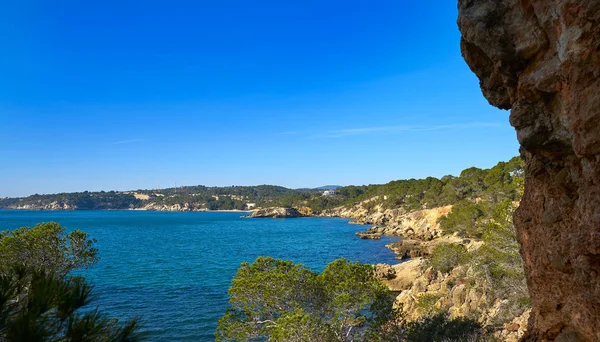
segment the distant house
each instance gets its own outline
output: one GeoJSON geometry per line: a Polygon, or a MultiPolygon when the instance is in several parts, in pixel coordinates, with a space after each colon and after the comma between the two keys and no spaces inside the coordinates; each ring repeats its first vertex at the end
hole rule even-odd
{"type": "Polygon", "coordinates": [[[323,196],[332,196],[336,194],[336,191],[333,189],[329,189],[331,190],[326,190],[323,192],[323,196]]]}
{"type": "Polygon", "coordinates": [[[250,209],[255,208],[256,204],[254,203],[246,203],[247,208],[250,209]]]}

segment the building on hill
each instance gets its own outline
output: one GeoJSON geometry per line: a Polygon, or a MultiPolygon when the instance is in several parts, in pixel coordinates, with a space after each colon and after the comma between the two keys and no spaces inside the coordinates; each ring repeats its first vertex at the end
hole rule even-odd
{"type": "Polygon", "coordinates": [[[322,195],[325,196],[332,196],[336,194],[336,191],[333,189],[329,189],[331,190],[325,190],[322,195]]]}

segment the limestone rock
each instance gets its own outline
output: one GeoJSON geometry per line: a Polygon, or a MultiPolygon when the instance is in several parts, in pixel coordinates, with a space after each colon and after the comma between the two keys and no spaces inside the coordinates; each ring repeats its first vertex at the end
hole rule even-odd
{"type": "Polygon", "coordinates": [[[379,264],[375,265],[375,276],[380,279],[385,280],[390,280],[396,278],[396,271],[393,267],[388,264],[379,264]]]}
{"type": "Polygon", "coordinates": [[[526,310],[524,313],[517,317],[510,323],[505,324],[502,330],[501,330],[494,335],[498,340],[502,341],[513,342],[517,342],[525,333],[528,327],[531,310],[526,310]]]}
{"type": "Polygon", "coordinates": [[[385,246],[389,248],[394,251],[398,258],[402,259],[402,260],[406,259],[411,258],[421,257],[429,255],[429,248],[424,244],[421,241],[408,239],[403,239],[385,246]]]}
{"type": "Polygon", "coordinates": [[[394,278],[387,279],[383,278],[382,281],[391,290],[397,292],[410,289],[413,285],[414,281],[419,278],[422,274],[425,263],[425,260],[420,258],[416,258],[405,262],[391,266],[394,270],[394,278]]]}
{"type": "Polygon", "coordinates": [[[366,231],[368,232],[358,232],[354,235],[357,235],[359,238],[364,239],[378,240],[381,238],[382,234],[380,233],[373,233],[366,231]]]}
{"type": "Polygon", "coordinates": [[[244,217],[248,218],[295,218],[304,216],[296,209],[292,208],[274,207],[276,208],[266,208],[254,210],[248,215],[244,217]]]}
{"type": "Polygon", "coordinates": [[[341,207],[325,211],[319,215],[324,216],[334,216],[354,219],[350,223],[359,224],[371,224],[376,226],[366,231],[369,233],[380,233],[384,235],[397,236],[428,241],[441,236],[441,230],[438,222],[439,218],[448,214],[451,210],[451,206],[447,206],[406,212],[403,208],[389,209],[385,209],[380,205],[370,208],[369,203],[378,198],[374,197],[349,208],[341,207]]]}
{"type": "Polygon", "coordinates": [[[459,0],[459,28],[462,34],[461,47],[464,59],[479,79],[482,92],[491,104],[502,109],[511,109],[510,122],[516,129],[526,167],[525,193],[515,217],[531,297],[533,324],[526,338],[531,341],[556,340],[600,341],[600,0],[459,0]]]}

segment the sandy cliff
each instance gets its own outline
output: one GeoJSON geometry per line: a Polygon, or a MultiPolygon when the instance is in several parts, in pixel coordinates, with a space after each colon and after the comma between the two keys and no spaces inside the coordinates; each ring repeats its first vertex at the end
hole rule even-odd
{"type": "Polygon", "coordinates": [[[478,77],[484,95],[493,106],[511,110],[510,122],[516,129],[526,167],[525,194],[515,217],[532,303],[533,324],[528,336],[529,340],[582,341],[600,341],[600,0],[459,0],[459,15],[458,24],[462,34],[461,49],[465,60],[478,77]]]}
{"type": "Polygon", "coordinates": [[[275,207],[273,208],[264,208],[253,210],[250,214],[244,217],[251,218],[295,218],[305,216],[298,211],[298,210],[294,208],[275,207]]]}
{"type": "Polygon", "coordinates": [[[438,219],[450,212],[452,206],[447,206],[435,208],[418,210],[407,212],[404,208],[386,209],[379,204],[372,207],[368,205],[369,201],[365,201],[350,207],[341,207],[323,212],[320,216],[331,216],[349,218],[354,220],[350,223],[376,225],[376,226],[368,231],[377,234],[381,234],[393,236],[401,236],[407,238],[413,238],[421,240],[431,240],[441,235],[438,219]]]}

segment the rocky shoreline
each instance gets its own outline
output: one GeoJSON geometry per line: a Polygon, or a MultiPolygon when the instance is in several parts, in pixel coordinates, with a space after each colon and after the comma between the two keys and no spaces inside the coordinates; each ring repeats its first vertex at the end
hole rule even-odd
{"type": "MultiPolygon", "coordinates": [[[[339,217],[351,219],[350,224],[371,225],[367,230],[356,232],[357,237],[363,239],[380,239],[384,236],[399,237],[399,240],[385,245],[396,254],[398,261],[395,265],[383,264],[375,265],[376,275],[391,291],[397,294],[396,305],[401,308],[409,320],[419,319],[423,313],[419,303],[421,296],[429,296],[438,301],[436,305],[450,306],[450,313],[452,317],[476,315],[486,299],[486,294],[462,280],[467,269],[459,267],[448,274],[433,271],[427,259],[436,245],[443,243],[461,244],[468,251],[474,251],[482,245],[481,241],[461,238],[455,235],[443,235],[438,220],[450,212],[451,206],[417,210],[409,212],[403,209],[387,209],[379,205],[369,207],[366,201],[349,208],[339,207],[314,215],[306,208],[287,208],[279,207],[254,209],[245,218],[339,217]]],[[[529,310],[496,332],[497,337],[505,341],[516,341],[522,335],[526,328],[529,310]]],[[[129,209],[138,210],[181,212],[188,211],[202,212],[208,210],[176,205],[171,206],[129,209]]],[[[497,302],[489,311],[479,314],[480,322],[485,323],[494,317],[502,306],[503,302],[497,302]]],[[[78,210],[75,208],[66,208],[58,206],[47,208],[17,208],[23,210],[78,210]]]]}
{"type": "Polygon", "coordinates": [[[293,208],[276,207],[274,208],[266,208],[253,210],[250,214],[242,217],[245,218],[295,218],[307,216],[300,213],[297,209],[293,208]]]}
{"type": "MultiPolygon", "coordinates": [[[[483,245],[483,241],[462,238],[457,235],[443,235],[438,220],[452,210],[451,206],[417,210],[409,212],[403,209],[386,209],[381,206],[370,206],[367,200],[350,208],[336,208],[322,213],[318,216],[351,218],[353,224],[371,225],[367,230],[356,232],[357,237],[363,239],[380,239],[384,236],[399,237],[401,240],[385,245],[394,252],[399,261],[396,265],[380,264],[375,265],[375,274],[391,291],[397,294],[395,306],[401,307],[408,320],[417,320],[423,316],[422,298],[430,298],[434,308],[449,307],[450,317],[477,317],[482,325],[494,326],[493,322],[507,303],[505,300],[498,300],[489,306],[487,294],[469,282],[467,275],[470,271],[467,266],[460,266],[446,274],[434,271],[428,259],[434,247],[440,244],[455,244],[463,246],[469,252],[475,251],[483,245]],[[485,307],[489,307],[482,312],[480,310],[485,307]]],[[[527,310],[510,322],[495,328],[493,334],[498,340],[516,342],[521,338],[527,329],[531,309],[527,310]]]]}

